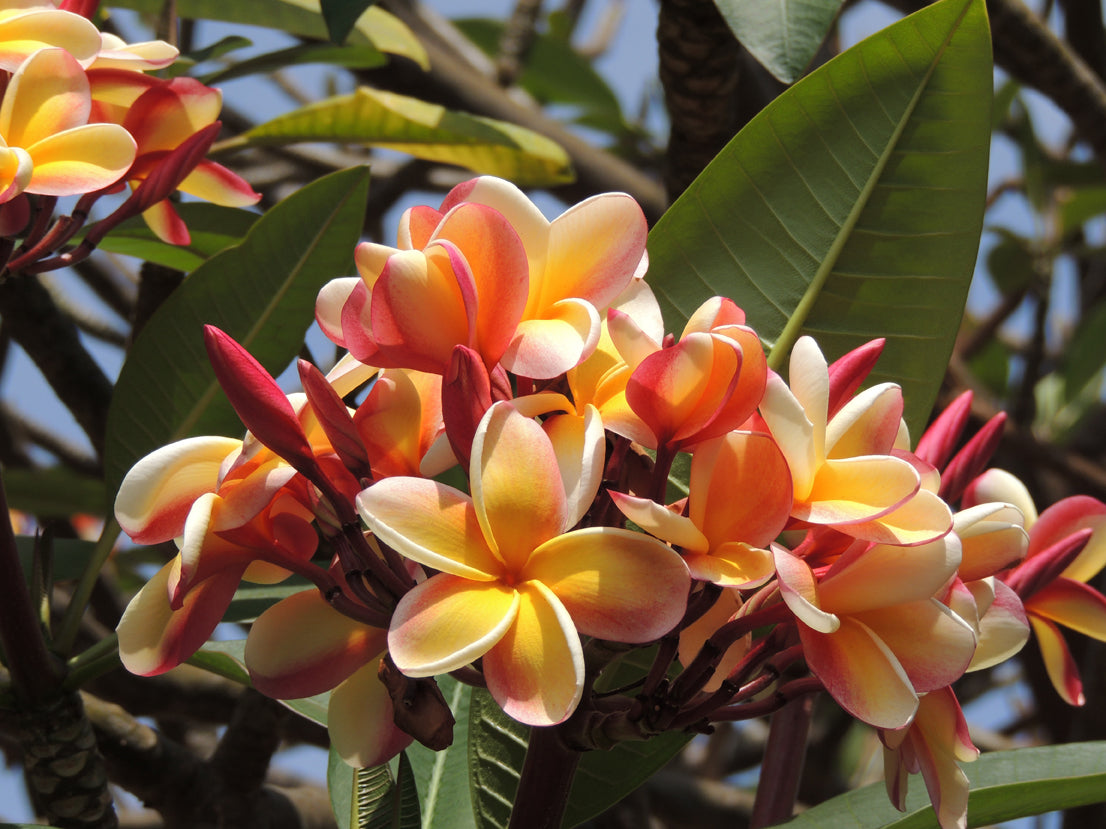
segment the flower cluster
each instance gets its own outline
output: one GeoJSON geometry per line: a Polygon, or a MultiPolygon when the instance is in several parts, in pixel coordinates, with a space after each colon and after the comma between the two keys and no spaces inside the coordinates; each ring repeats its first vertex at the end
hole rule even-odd
{"type": "Polygon", "coordinates": [[[100,32],[89,18],[98,4],[80,0],[0,0],[0,246],[9,271],[36,272],[66,266],[88,255],[102,237],[122,220],[141,214],[156,235],[170,244],[188,244],[188,230],[167,199],[176,189],[228,207],[254,204],[260,197],[239,176],[204,157],[219,131],[220,92],[187,78],[164,79],[149,73],[174,63],[177,48],[160,41],[128,44],[114,35],[100,32]],[[121,207],[92,227],[77,250],[58,253],[81,228],[98,197],[123,190],[128,184],[133,192],[121,207]],[[71,214],[52,219],[57,197],[80,196],[71,214]]]}
{"type": "Polygon", "coordinates": [[[646,221],[633,199],[619,193],[593,196],[551,222],[511,183],[483,177],[455,187],[438,209],[419,207],[404,214],[395,248],[367,242],[356,249],[357,276],[333,281],[319,295],[315,314],[324,333],[350,353],[327,375],[301,361],[302,393],[286,395],[251,356],[222,331],[207,329],[207,348],[220,381],[249,431],[244,440],[194,438],[160,449],[136,464],[119,491],[115,515],[139,544],[176,539],[180,553],[135,597],[118,628],[123,664],[139,674],[159,674],[186,659],[212,634],[241,579],[273,581],[298,573],[316,585],[265,610],[250,629],[244,658],[256,687],[280,699],[332,690],[328,723],[338,752],[355,765],[379,764],[416,737],[432,747],[448,743],[448,712],[435,702],[433,677],[446,673],[486,688],[508,714],[532,726],[559,726],[580,749],[771,713],[799,696],[823,690],[882,736],[890,797],[901,805],[908,771],[922,773],[943,827],[963,826],[968,786],[956,762],[976,756],[951,684],[961,676],[1011,657],[1035,630],[1058,689],[1072,703],[1083,699],[1057,623],[1106,639],[1106,601],[1085,584],[1106,562],[1106,505],[1086,498],[1062,502],[1038,516],[1024,487],[1009,474],[985,470],[1003,424],[997,417],[960,447],[971,399],[964,395],[940,415],[912,451],[897,384],[863,385],[883,349],[877,340],[828,364],[814,339],[798,339],[785,378],[769,368],[759,337],[731,299],[713,297],[692,314],[678,339],[666,331],[646,281],[646,221]],[[618,651],[655,645],[654,666],[628,694],[595,696],[592,685],[618,651]],[[687,495],[669,503],[669,472],[678,455],[691,456],[687,495]]]}

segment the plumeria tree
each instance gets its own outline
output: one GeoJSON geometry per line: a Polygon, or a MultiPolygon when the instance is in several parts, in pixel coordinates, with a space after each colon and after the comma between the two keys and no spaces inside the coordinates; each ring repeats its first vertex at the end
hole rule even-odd
{"type": "Polygon", "coordinates": [[[0,0],[0,331],[38,367],[89,443],[84,450],[9,406],[2,410],[5,514],[0,541],[0,731],[41,818],[62,827],[512,827],[691,825],[807,826],[972,826],[1068,808],[1071,826],[1093,825],[1106,788],[1106,732],[1088,712],[1106,692],[1097,641],[1106,641],[1106,483],[1102,477],[1100,284],[1105,51],[1101,9],[1062,1],[1065,41],[1016,0],[893,3],[905,16],[844,51],[837,44],[841,1],[662,0],[656,29],[667,135],[630,120],[575,38],[585,3],[518,3],[509,20],[441,21],[416,4],[293,0],[248,4],[0,0]],[[272,757],[297,742],[328,749],[327,789],[270,771],[272,757]],[[302,64],[325,64],[332,88],[256,119],[244,99],[296,89],[302,64]],[[1063,149],[1038,140],[1025,84],[1041,90],[1071,117],[1063,149]],[[1015,692],[1028,695],[1020,718],[982,731],[970,715],[1015,692]],[[1019,193],[1038,219],[1039,235],[984,224],[1019,193]],[[988,180],[992,135],[1020,149],[1022,179],[988,180]],[[238,32],[219,39],[207,22],[271,26],[258,50],[238,32]],[[104,325],[72,297],[91,288],[119,321],[104,325]],[[122,367],[109,379],[90,337],[123,351],[122,367]],[[156,815],[132,816],[125,789],[156,815]],[[219,87],[249,77],[240,101],[219,87]],[[998,297],[965,306],[971,287],[998,297]]]}

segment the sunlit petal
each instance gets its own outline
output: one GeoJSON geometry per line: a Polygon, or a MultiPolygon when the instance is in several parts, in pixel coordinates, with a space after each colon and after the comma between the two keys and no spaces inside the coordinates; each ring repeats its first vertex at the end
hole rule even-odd
{"type": "Polygon", "coordinates": [[[1101,641],[1106,641],[1106,598],[1093,588],[1081,582],[1062,577],[1057,579],[1033,594],[1027,602],[1027,607],[1036,616],[1040,616],[1101,641]]]}
{"type": "Polygon", "coordinates": [[[841,621],[835,614],[825,611],[819,606],[818,589],[812,572],[807,564],[784,548],[779,546],[773,546],[776,571],[779,579],[781,595],[788,607],[803,624],[819,633],[828,634],[838,630],[841,621]]]}
{"type": "Polygon", "coordinates": [[[685,550],[706,554],[709,549],[709,541],[689,518],[678,514],[650,499],[627,495],[613,491],[609,494],[620,511],[640,528],[685,550]]]}
{"type": "Polygon", "coordinates": [[[1089,581],[1106,566],[1106,505],[1097,499],[1086,496],[1073,496],[1061,500],[1044,511],[1037,522],[1032,525],[1028,555],[1032,556],[1079,530],[1089,528],[1093,530],[1092,536],[1074,562],[1065,569],[1063,575],[1068,578],[1083,582],[1089,581]]]}
{"type": "Polygon", "coordinates": [[[1086,702],[1077,666],[1058,627],[1046,619],[1029,614],[1028,619],[1038,643],[1049,678],[1058,694],[1070,705],[1081,706],[1086,702]]]}
{"type": "Polygon", "coordinates": [[[824,429],[824,423],[816,425],[783,380],[778,375],[772,374],[768,378],[760,408],[760,412],[785,458],[792,475],[795,500],[803,502],[808,499],[817,471],[824,458],[818,451],[818,442],[815,438],[815,432],[824,429]]]}
{"type": "Polygon", "coordinates": [[[884,383],[865,390],[850,400],[832,419],[827,426],[826,439],[826,453],[828,457],[839,458],[889,453],[894,446],[902,416],[903,406],[902,392],[900,386],[890,383],[884,383]]]}
{"type": "Polygon", "coordinates": [[[566,530],[566,494],[555,452],[540,424],[524,416],[508,403],[497,403],[491,407],[480,423],[472,447],[471,491],[477,517],[487,539],[512,572],[518,572],[534,549],[547,540],[566,530]]]}
{"type": "Polygon", "coordinates": [[[552,539],[533,553],[523,576],[540,582],[553,591],[568,610],[581,633],[622,642],[649,642],[668,632],[681,619],[685,609],[690,580],[686,566],[677,554],[659,541],[641,533],[607,527],[594,527],[574,531],[552,539]]]}
{"type": "Polygon", "coordinates": [[[515,622],[519,606],[518,592],[497,582],[474,582],[444,573],[432,577],[406,593],[397,606],[388,635],[390,653],[399,670],[413,677],[431,676],[460,668],[485,654],[515,622]]]}
{"type": "Polygon", "coordinates": [[[913,546],[929,543],[947,534],[953,526],[953,518],[949,506],[931,490],[920,489],[901,505],[871,521],[841,525],[843,531],[854,537],[885,544],[895,544],[903,546],[913,546]]]}
{"type": "Polygon", "coordinates": [[[471,579],[485,581],[495,578],[503,567],[485,542],[471,499],[460,491],[430,480],[394,476],[377,482],[356,497],[357,508],[371,530],[381,541],[409,558],[438,570],[471,579]]]}
{"type": "Polygon", "coordinates": [[[827,690],[843,708],[858,719],[879,728],[899,728],[911,722],[917,709],[918,698],[906,673],[890,649],[866,626],[854,619],[842,618],[840,629],[830,634],[820,634],[803,626],[799,628],[805,657],[811,670],[824,684],[827,690]]]}
{"type": "Polygon", "coordinates": [[[584,674],[582,647],[571,617],[553,593],[539,582],[519,584],[517,610],[512,625],[484,657],[483,665],[489,691],[508,715],[525,724],[542,726],[556,724],[566,719],[578,705],[582,694],[584,674]]]}
{"type": "Polygon", "coordinates": [[[876,608],[890,607],[933,597],[955,572],[961,558],[959,540],[951,536],[928,544],[914,547],[879,545],[842,556],[818,585],[818,595],[822,608],[830,612],[850,614],[876,608]]]}
{"type": "Polygon", "coordinates": [[[559,376],[580,363],[596,349],[600,334],[600,318],[594,306],[587,302],[573,298],[565,298],[552,305],[541,318],[525,319],[518,324],[514,337],[504,353],[501,362],[506,369],[516,375],[538,379],[549,379],[559,376]]]}
{"type": "Polygon", "coordinates": [[[965,581],[972,581],[990,576],[1024,559],[1029,543],[1028,535],[1023,528],[1023,515],[1012,505],[994,502],[989,502],[961,511],[954,516],[954,530],[962,542],[963,556],[959,571],[960,577],[965,581]]]}
{"type": "Polygon", "coordinates": [[[601,482],[605,460],[605,442],[604,427],[598,411],[594,406],[587,405],[582,417],[567,414],[548,418],[542,425],[554,450],[566,494],[565,516],[563,522],[566,527],[575,526],[592,505],[601,482]]]}
{"type": "Polygon", "coordinates": [[[755,587],[767,581],[774,573],[773,557],[769,550],[752,546],[742,542],[727,542],[713,548],[709,555],[689,554],[685,556],[685,561],[693,577],[727,587],[744,588],[755,587]]]}
{"type": "Polygon", "coordinates": [[[1028,639],[1030,631],[1028,620],[1020,598],[1008,586],[997,580],[993,580],[994,598],[979,621],[978,640],[976,650],[968,670],[975,671],[999,664],[1019,652],[1028,639]]]}
{"type": "Polygon", "coordinates": [[[888,456],[864,456],[826,461],[818,469],[804,504],[796,504],[793,515],[797,518],[815,523],[834,525],[872,520],[890,512],[919,490],[920,479],[913,467],[904,461],[888,456]]]}
{"type": "Polygon", "coordinates": [[[262,613],[251,626],[245,650],[245,660],[254,686],[268,697],[290,699],[311,696],[333,688],[365,664],[375,664],[386,647],[386,630],[369,627],[337,611],[314,588],[285,598],[262,613]]]}
{"type": "Polygon", "coordinates": [[[241,448],[242,441],[223,437],[196,437],[184,439],[157,449],[138,462],[126,475],[116,497],[115,515],[123,530],[138,544],[153,544],[169,540],[181,534],[188,513],[194,501],[201,495],[216,489],[220,467],[227,456],[241,448]]]}

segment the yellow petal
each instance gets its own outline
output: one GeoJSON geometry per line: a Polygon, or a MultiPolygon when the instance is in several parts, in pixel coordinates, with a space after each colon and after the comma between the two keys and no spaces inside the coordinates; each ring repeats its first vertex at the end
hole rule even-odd
{"type": "Polygon", "coordinates": [[[954,535],[928,544],[914,547],[876,545],[859,553],[846,553],[829,571],[818,586],[818,596],[823,610],[840,614],[851,614],[876,608],[888,607],[931,598],[951,578],[960,562],[960,544],[954,535]]]}
{"type": "Polygon", "coordinates": [[[416,586],[401,599],[394,614],[388,637],[389,649],[394,662],[401,671],[413,677],[431,676],[460,668],[482,656],[499,640],[514,623],[519,609],[518,591],[497,582],[475,582],[441,573],[416,586]]]}
{"type": "Polygon", "coordinates": [[[584,678],[584,663],[580,640],[569,614],[549,589],[538,582],[528,582],[519,586],[518,613],[509,629],[485,656],[483,665],[489,691],[506,713],[521,722],[537,726],[552,725],[563,721],[574,711],[581,698],[584,678]]]}
{"type": "Polygon", "coordinates": [[[84,71],[75,59],[63,49],[47,48],[36,52],[26,59],[12,77],[0,105],[0,131],[8,145],[27,148],[53,134],[87,123],[91,107],[90,89],[84,71]]]}
{"type": "Polygon", "coordinates": [[[129,169],[135,157],[136,147],[134,140],[126,130],[114,124],[87,124],[50,135],[26,147],[34,162],[31,179],[26,188],[28,192],[44,195],[74,195],[101,189],[118,181],[129,169]]]}
{"type": "Polygon", "coordinates": [[[393,705],[385,687],[378,679],[378,660],[374,660],[341,683],[331,694],[327,711],[328,729],[333,749],[346,763],[356,768],[371,768],[386,762],[410,744],[413,738],[394,725],[393,705]]]}

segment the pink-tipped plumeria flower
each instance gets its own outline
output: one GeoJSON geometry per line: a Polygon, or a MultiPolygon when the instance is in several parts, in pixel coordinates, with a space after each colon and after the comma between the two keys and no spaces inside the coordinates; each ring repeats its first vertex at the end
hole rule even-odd
{"type": "Polygon", "coordinates": [[[935,597],[954,575],[961,559],[960,542],[950,534],[927,544],[911,547],[856,542],[832,566],[815,571],[802,559],[781,547],[773,548],[782,597],[796,617],[806,663],[842,707],[858,719],[880,728],[895,729],[909,724],[917,711],[919,695],[948,686],[966,671],[975,649],[976,637],[972,627],[935,597]]]}
{"type": "Polygon", "coordinates": [[[1078,669],[1059,627],[1064,626],[1102,641],[1106,641],[1106,598],[1086,583],[1106,567],[1106,504],[1088,496],[1073,496],[1057,502],[1038,516],[1030,494],[1021,481],[1004,470],[991,469],[975,480],[965,493],[965,503],[981,500],[1003,499],[1018,506],[1025,516],[1025,525],[1029,535],[1028,549],[1024,561],[1002,576],[1002,580],[1021,597],[1027,617],[1039,644],[1049,678],[1060,696],[1071,705],[1083,705],[1085,701],[1078,669]]]}
{"type": "Polygon", "coordinates": [[[134,72],[162,69],[172,64],[179,55],[179,50],[167,42],[159,40],[128,44],[116,35],[102,31],[100,50],[89,68],[94,70],[111,69],[122,69],[134,72]]]}
{"type": "Polygon", "coordinates": [[[624,397],[640,427],[627,417],[614,422],[611,428],[650,448],[683,449],[741,427],[761,401],[767,377],[767,363],[757,334],[745,324],[745,313],[728,299],[713,297],[691,315],[679,341],[667,348],[628,314],[615,309],[607,315],[612,343],[629,369],[624,397]]]}
{"type": "Polygon", "coordinates": [[[357,498],[358,510],[378,539],[409,558],[439,572],[403,596],[394,614],[388,640],[391,657],[402,672],[417,678],[455,670],[481,658],[489,692],[509,715],[529,725],[549,725],[563,721],[575,710],[583,689],[584,667],[580,634],[633,643],[649,642],[669,631],[683,616],[690,580],[682,559],[664,544],[643,534],[603,526],[571,530],[591,505],[600,482],[596,474],[582,484],[572,478],[582,470],[589,475],[598,465],[572,459],[565,474],[562,459],[582,451],[585,457],[603,453],[602,427],[596,418],[583,447],[565,447],[506,401],[490,407],[474,439],[470,472],[472,496],[431,480],[393,477],[370,486],[357,498]]]}
{"type": "Polygon", "coordinates": [[[88,123],[91,109],[90,89],[84,71],[76,59],[63,49],[51,48],[33,52],[15,71],[0,103],[0,202],[6,202],[22,192],[54,196],[76,195],[93,192],[112,185],[125,174],[135,158],[135,141],[127,131],[118,125],[88,123]]]}
{"type": "Polygon", "coordinates": [[[921,773],[941,829],[966,829],[969,781],[957,762],[973,762],[980,753],[972,742],[961,708],[951,688],[942,688],[921,696],[915,720],[908,726],[896,731],[880,730],[880,737],[884,744],[885,781],[889,797],[897,809],[905,812],[908,777],[910,773],[921,773]]]}
{"type": "MultiPolygon", "coordinates": [[[[141,92],[127,111],[122,124],[138,143],[137,157],[127,176],[128,182],[136,188],[172,156],[173,151],[195,134],[216,124],[222,102],[221,93],[192,79],[183,77],[157,83],[141,92]]],[[[190,170],[182,170],[178,188],[185,193],[221,206],[243,207],[255,204],[261,197],[241,177],[215,162],[200,159],[190,170]]],[[[144,211],[143,215],[150,228],[163,240],[172,244],[188,244],[190,239],[186,226],[168,200],[163,199],[144,211]]],[[[137,79],[146,77],[133,72],[126,72],[137,79]]]]}
{"type": "Polygon", "coordinates": [[[510,343],[526,302],[527,278],[526,254],[515,230],[499,212],[481,205],[464,204],[445,214],[430,235],[420,235],[400,249],[364,242],[354,251],[359,277],[334,280],[321,290],[316,305],[316,318],[325,334],[365,363],[385,367],[404,367],[443,375],[449,370],[455,345],[466,346],[480,355],[488,372],[497,364],[510,343]]]}
{"type": "Polygon", "coordinates": [[[378,678],[379,663],[387,648],[387,630],[371,627],[338,612],[314,589],[286,597],[260,615],[252,625],[246,642],[245,661],[255,688],[274,699],[296,699],[331,691],[327,714],[328,729],[334,750],[348,763],[357,768],[370,768],[385,762],[409,745],[413,738],[395,726],[392,701],[384,684],[378,678]]]}
{"type": "Polygon", "coordinates": [[[728,587],[749,588],[761,585],[774,574],[773,556],[768,547],[787,523],[792,502],[791,479],[783,457],[770,435],[735,431],[698,445],[692,459],[686,517],[647,499],[611,492],[616,505],[635,525],[679,547],[693,577],[728,587]]]}
{"type": "Polygon", "coordinates": [[[556,378],[585,359],[597,347],[601,321],[609,306],[645,271],[647,222],[636,200],[623,193],[600,194],[578,203],[550,222],[522,191],[508,181],[486,175],[458,185],[445,197],[440,212],[424,207],[412,213],[402,231],[416,248],[440,215],[463,203],[485,205],[503,214],[520,236],[528,263],[528,293],[521,319],[502,359],[505,369],[519,376],[540,379],[556,378]]]}
{"type": "Polygon", "coordinates": [[[46,48],[59,48],[65,50],[83,67],[90,65],[101,48],[101,35],[93,23],[82,15],[60,9],[47,2],[10,2],[0,4],[0,70],[15,72],[23,61],[36,51],[46,48]]]}
{"type": "Polygon", "coordinates": [[[790,387],[775,373],[769,377],[760,413],[787,460],[794,482],[793,518],[811,524],[825,525],[855,537],[888,544],[925,544],[950,531],[953,517],[947,505],[925,485],[918,468],[930,471],[920,460],[903,458],[905,445],[901,390],[896,384],[884,383],[865,390],[831,413],[830,404],[831,383],[826,361],[813,338],[802,336],[796,343],[790,359],[790,387]]]}

